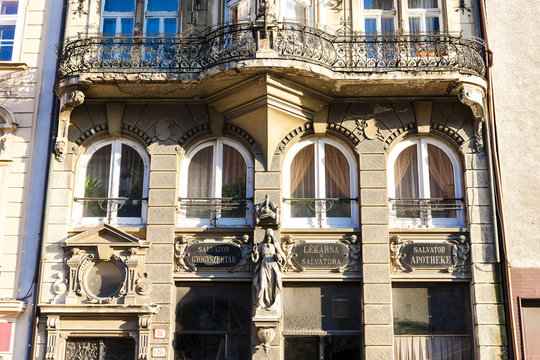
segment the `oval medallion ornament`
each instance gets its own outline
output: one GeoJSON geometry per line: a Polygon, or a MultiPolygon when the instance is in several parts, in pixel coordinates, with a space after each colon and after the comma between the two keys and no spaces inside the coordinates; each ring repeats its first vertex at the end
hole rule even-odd
{"type": "Polygon", "coordinates": [[[228,268],[236,265],[242,260],[242,252],[240,247],[232,244],[213,242],[215,243],[205,242],[193,243],[187,247],[185,257],[185,262],[195,269],[200,268],[228,268]]]}
{"type": "Polygon", "coordinates": [[[91,294],[100,298],[106,298],[115,296],[120,290],[123,284],[124,278],[124,274],[116,263],[109,261],[98,261],[87,271],[86,278],[86,285],[91,294]]]}
{"type": "Polygon", "coordinates": [[[346,266],[349,262],[349,248],[345,244],[334,242],[304,242],[296,245],[292,251],[293,255],[293,261],[300,267],[308,269],[337,269],[346,266]]]}

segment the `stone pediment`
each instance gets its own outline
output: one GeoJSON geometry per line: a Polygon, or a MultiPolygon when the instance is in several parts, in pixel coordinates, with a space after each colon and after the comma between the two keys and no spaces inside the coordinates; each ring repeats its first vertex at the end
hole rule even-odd
{"type": "Polygon", "coordinates": [[[150,246],[146,240],[138,238],[112,226],[107,224],[101,224],[93,228],[87,230],[68,239],[62,243],[62,247],[102,247],[104,246],[112,248],[146,247],[150,246]]]}

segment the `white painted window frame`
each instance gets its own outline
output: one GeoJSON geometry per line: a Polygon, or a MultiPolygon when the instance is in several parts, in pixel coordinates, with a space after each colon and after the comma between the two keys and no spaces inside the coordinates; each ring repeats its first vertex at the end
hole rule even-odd
{"type": "Polygon", "coordinates": [[[233,21],[232,16],[232,12],[233,8],[238,8],[242,3],[247,4],[248,9],[246,17],[240,17],[236,20],[239,22],[242,22],[250,20],[252,16],[252,0],[228,0],[226,4],[226,21],[231,22],[233,21]]]}
{"type": "MultiPolygon", "coordinates": [[[[218,198],[222,191],[222,175],[223,145],[227,145],[232,147],[240,153],[244,160],[246,165],[246,198],[253,198],[253,161],[251,156],[247,150],[238,143],[230,139],[224,138],[217,138],[204,141],[198,144],[188,151],[181,165],[179,190],[180,198],[187,198],[189,175],[188,170],[192,158],[201,150],[211,146],[213,149],[213,165],[212,192],[211,197],[218,198]]],[[[182,227],[247,227],[252,226],[253,219],[253,204],[249,203],[245,218],[225,218],[217,217],[215,224],[212,224],[212,219],[198,218],[186,218],[187,212],[183,206],[179,206],[178,217],[178,224],[182,227]]]]}
{"type": "Polygon", "coordinates": [[[427,23],[426,18],[429,17],[439,17],[439,32],[441,31],[442,23],[441,0],[437,1],[438,8],[408,8],[408,1],[406,0],[404,2],[405,5],[404,8],[405,21],[403,22],[405,32],[411,33],[409,25],[409,18],[420,18],[420,28],[419,32],[422,34],[428,33],[426,27],[427,23]]]}
{"type": "Polygon", "coordinates": [[[7,62],[16,62],[20,61],[20,51],[21,47],[23,30],[23,18],[22,14],[23,8],[23,4],[24,0],[18,0],[18,5],[17,14],[13,15],[0,15],[0,25],[15,25],[15,32],[13,42],[13,46],[12,55],[10,60],[4,60],[7,62]]]}
{"type": "Polygon", "coordinates": [[[134,31],[135,27],[135,10],[130,12],[111,12],[105,11],[105,4],[106,0],[102,0],[101,8],[101,19],[100,30],[103,35],[104,19],[109,18],[114,18],[116,22],[115,29],[115,36],[121,36],[122,32],[121,31],[121,18],[133,18],[133,23],[134,31]]]}
{"type": "Polygon", "coordinates": [[[148,0],[145,0],[145,9],[144,30],[144,34],[148,33],[147,32],[147,19],[152,18],[159,18],[159,36],[164,35],[164,18],[172,18],[176,19],[176,28],[175,33],[178,33],[179,21],[179,11],[151,11],[147,10],[148,0]]]}
{"type": "MultiPolygon", "coordinates": [[[[324,145],[327,144],[335,147],[344,155],[349,164],[350,192],[349,198],[353,199],[358,197],[357,184],[357,171],[355,158],[350,150],[344,145],[337,141],[327,138],[312,138],[301,141],[292,146],[286,155],[283,164],[283,197],[287,199],[291,197],[290,181],[292,161],[299,151],[309,145],[314,145],[315,169],[315,180],[316,198],[325,198],[325,172],[324,145]]],[[[351,200],[351,217],[327,217],[323,211],[321,225],[316,216],[303,218],[299,217],[291,218],[291,204],[287,201],[283,201],[283,228],[356,228],[358,225],[358,201],[351,200]]]]}
{"type": "Polygon", "coordinates": [[[292,18],[287,16],[287,3],[292,2],[304,7],[306,10],[306,14],[305,25],[309,25],[313,24],[314,14],[314,8],[312,0],[282,0],[279,2],[280,8],[279,6],[281,17],[280,15],[280,20],[286,22],[295,22],[302,23],[297,20],[299,19],[292,18]]]}
{"type": "MultiPolygon", "coordinates": [[[[75,193],[75,197],[81,198],[85,198],[85,190],[86,168],[93,154],[104,146],[111,145],[111,160],[109,178],[109,192],[107,197],[114,198],[118,197],[120,182],[121,149],[122,145],[127,145],[137,151],[143,161],[144,169],[142,197],[146,199],[148,197],[149,183],[149,159],[148,155],[141,145],[135,141],[127,138],[119,138],[115,137],[100,141],[93,144],[87,148],[78,161],[76,178],[75,193]]],[[[142,225],[146,223],[148,205],[147,200],[142,200],[141,213],[141,217],[117,217],[117,211],[111,211],[111,220],[110,224],[117,225],[142,225]]],[[[83,202],[79,201],[74,201],[74,207],[72,224],[76,226],[84,226],[95,225],[106,221],[107,217],[83,217],[83,202]]]]}
{"type": "MultiPolygon", "coordinates": [[[[435,146],[442,150],[448,157],[452,164],[454,176],[455,198],[463,198],[463,189],[461,163],[458,157],[453,149],[443,142],[434,138],[421,137],[404,140],[397,144],[391,151],[388,158],[388,194],[389,198],[395,198],[394,168],[395,162],[400,153],[413,144],[417,149],[419,193],[419,198],[430,198],[429,171],[429,163],[427,147],[430,144],[435,146]]],[[[450,218],[431,218],[428,223],[419,218],[399,218],[395,216],[395,212],[391,210],[391,204],[389,204],[390,216],[390,226],[395,228],[444,227],[451,227],[460,228],[464,226],[464,214],[463,210],[456,210],[456,217],[450,218]]],[[[462,203],[464,208],[464,200],[462,203]]]]}
{"type": "Polygon", "coordinates": [[[378,34],[382,34],[382,18],[389,18],[393,19],[394,31],[395,32],[397,28],[397,19],[396,0],[393,0],[393,10],[369,9],[364,9],[364,0],[360,0],[360,10],[362,13],[362,20],[360,21],[361,31],[366,33],[365,22],[366,19],[376,19],[376,30],[378,34]]]}

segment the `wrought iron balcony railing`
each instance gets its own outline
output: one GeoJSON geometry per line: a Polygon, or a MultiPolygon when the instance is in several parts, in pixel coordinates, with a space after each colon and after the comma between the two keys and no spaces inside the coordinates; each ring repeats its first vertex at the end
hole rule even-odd
{"type": "Polygon", "coordinates": [[[422,226],[446,226],[461,227],[463,224],[463,215],[464,205],[463,198],[420,198],[416,199],[389,199],[389,209],[390,221],[395,227],[422,226]]]}
{"type": "Polygon", "coordinates": [[[322,66],[336,72],[355,73],[402,71],[456,71],[480,76],[484,76],[485,68],[482,53],[485,45],[480,41],[447,34],[415,34],[411,35],[393,34],[381,34],[371,35],[361,34],[333,35],[323,30],[297,24],[282,23],[270,30],[270,47],[275,51],[273,56],[257,54],[257,32],[264,30],[250,23],[218,26],[199,32],[190,30],[177,37],[109,37],[101,36],[82,38],[67,42],[60,51],[59,77],[79,75],[85,73],[169,73],[183,76],[196,75],[214,66],[228,62],[268,57],[273,59],[296,60],[322,66]]]}
{"type": "Polygon", "coordinates": [[[222,198],[179,198],[179,208],[181,219],[203,219],[195,221],[187,221],[186,225],[201,224],[205,224],[207,221],[210,226],[231,225],[249,225],[249,219],[252,215],[253,202],[253,198],[222,198]]]}

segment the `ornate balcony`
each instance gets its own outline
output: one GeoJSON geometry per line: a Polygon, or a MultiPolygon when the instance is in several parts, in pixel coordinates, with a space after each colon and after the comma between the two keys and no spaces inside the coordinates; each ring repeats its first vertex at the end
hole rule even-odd
{"type": "Polygon", "coordinates": [[[265,59],[273,60],[272,66],[279,66],[275,61],[290,60],[303,62],[320,66],[333,72],[345,74],[401,72],[455,72],[483,77],[485,70],[483,58],[484,45],[480,40],[445,34],[385,35],[369,35],[353,33],[343,34],[332,34],[323,30],[296,24],[281,23],[265,32],[264,28],[251,23],[217,26],[200,32],[190,30],[177,37],[110,37],[98,36],[68,41],[60,51],[59,77],[64,78],[89,73],[151,74],[164,73],[171,79],[188,80],[199,80],[204,72],[218,65],[229,63],[231,68],[237,67],[234,62],[243,61],[242,67],[250,66],[248,60],[265,59]],[[262,51],[261,39],[268,39],[268,47],[262,51]]]}

